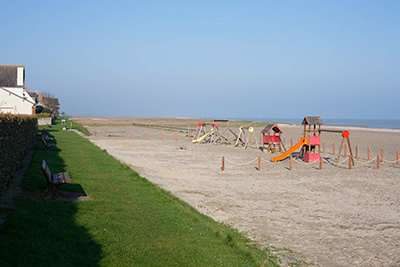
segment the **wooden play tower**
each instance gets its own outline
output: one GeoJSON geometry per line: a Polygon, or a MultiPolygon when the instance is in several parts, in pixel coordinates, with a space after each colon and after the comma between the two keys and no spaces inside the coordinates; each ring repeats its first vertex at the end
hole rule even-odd
{"type": "Polygon", "coordinates": [[[267,147],[267,151],[271,153],[286,151],[286,150],[283,143],[281,138],[282,130],[275,124],[268,124],[261,132],[263,135],[263,151],[265,151],[265,144],[267,147]]]}
{"type": "Polygon", "coordinates": [[[320,117],[315,117],[305,116],[302,122],[304,126],[304,137],[308,139],[308,144],[304,145],[300,153],[303,155],[303,160],[306,162],[316,162],[320,160],[320,147],[321,141],[320,136],[322,121],[320,117]]]}

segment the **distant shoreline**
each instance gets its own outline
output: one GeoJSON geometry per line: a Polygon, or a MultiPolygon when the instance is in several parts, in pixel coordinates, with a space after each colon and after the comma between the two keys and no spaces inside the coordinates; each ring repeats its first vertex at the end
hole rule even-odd
{"type": "MultiPolygon", "coordinates": [[[[350,120],[336,119],[327,119],[321,118],[323,122],[323,127],[352,129],[367,130],[377,131],[380,130],[398,132],[400,132],[400,120],[370,120],[362,119],[358,120],[354,119],[350,120]]],[[[79,120],[85,120],[85,118],[92,123],[97,123],[102,121],[115,122],[125,122],[125,123],[141,121],[156,121],[160,122],[165,121],[178,121],[182,122],[187,121],[191,124],[203,121],[212,121],[215,119],[227,119],[222,117],[212,118],[200,118],[178,117],[126,117],[128,116],[120,117],[116,116],[112,117],[88,116],[71,116],[79,120]]],[[[259,119],[251,118],[227,118],[232,122],[237,122],[241,121],[250,123],[255,123],[259,124],[271,122],[290,125],[301,125],[302,118],[300,119],[284,119],[280,118],[276,119],[270,118],[263,118],[259,119]]]]}
{"type": "MultiPolygon", "coordinates": [[[[400,130],[400,120],[381,120],[359,119],[325,119],[321,117],[324,126],[331,127],[341,127],[352,128],[356,127],[358,129],[360,128],[373,129],[400,130]]],[[[289,124],[300,125],[303,118],[298,119],[294,118],[290,118],[286,119],[282,118],[263,118],[259,119],[251,118],[235,118],[231,120],[245,120],[257,122],[264,121],[268,122],[269,121],[285,124],[289,124]]]]}

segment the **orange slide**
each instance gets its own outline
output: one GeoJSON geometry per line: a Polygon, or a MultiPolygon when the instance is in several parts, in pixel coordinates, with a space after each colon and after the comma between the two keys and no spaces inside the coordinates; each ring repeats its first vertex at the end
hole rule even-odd
{"type": "Polygon", "coordinates": [[[302,137],[300,142],[299,142],[292,147],[288,150],[279,156],[271,158],[271,162],[276,162],[284,159],[291,155],[294,152],[298,149],[302,147],[304,145],[308,144],[308,138],[304,137],[302,137]]]}

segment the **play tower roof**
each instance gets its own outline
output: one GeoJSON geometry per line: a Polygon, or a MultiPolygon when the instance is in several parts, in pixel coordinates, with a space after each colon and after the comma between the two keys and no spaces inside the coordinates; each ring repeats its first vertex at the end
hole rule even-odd
{"type": "Polygon", "coordinates": [[[308,116],[304,117],[304,118],[302,122],[303,126],[304,124],[307,125],[321,125],[323,124],[321,118],[319,117],[315,117],[308,116]]]}
{"type": "Polygon", "coordinates": [[[266,134],[267,134],[272,130],[276,133],[283,133],[279,127],[275,124],[268,124],[261,132],[261,133],[266,134]]]}

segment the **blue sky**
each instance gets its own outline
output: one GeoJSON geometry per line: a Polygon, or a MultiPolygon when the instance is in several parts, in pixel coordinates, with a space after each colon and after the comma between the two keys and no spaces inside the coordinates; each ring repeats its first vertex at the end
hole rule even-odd
{"type": "Polygon", "coordinates": [[[400,81],[400,1],[339,1],[299,0],[285,1],[232,1],[8,1],[1,5],[0,14],[2,21],[0,49],[1,65],[26,65],[26,86],[32,91],[48,91],[60,99],[61,110],[72,115],[110,116],[155,116],[229,118],[301,118],[307,115],[318,115],[323,118],[376,119],[399,119],[400,81]]]}

